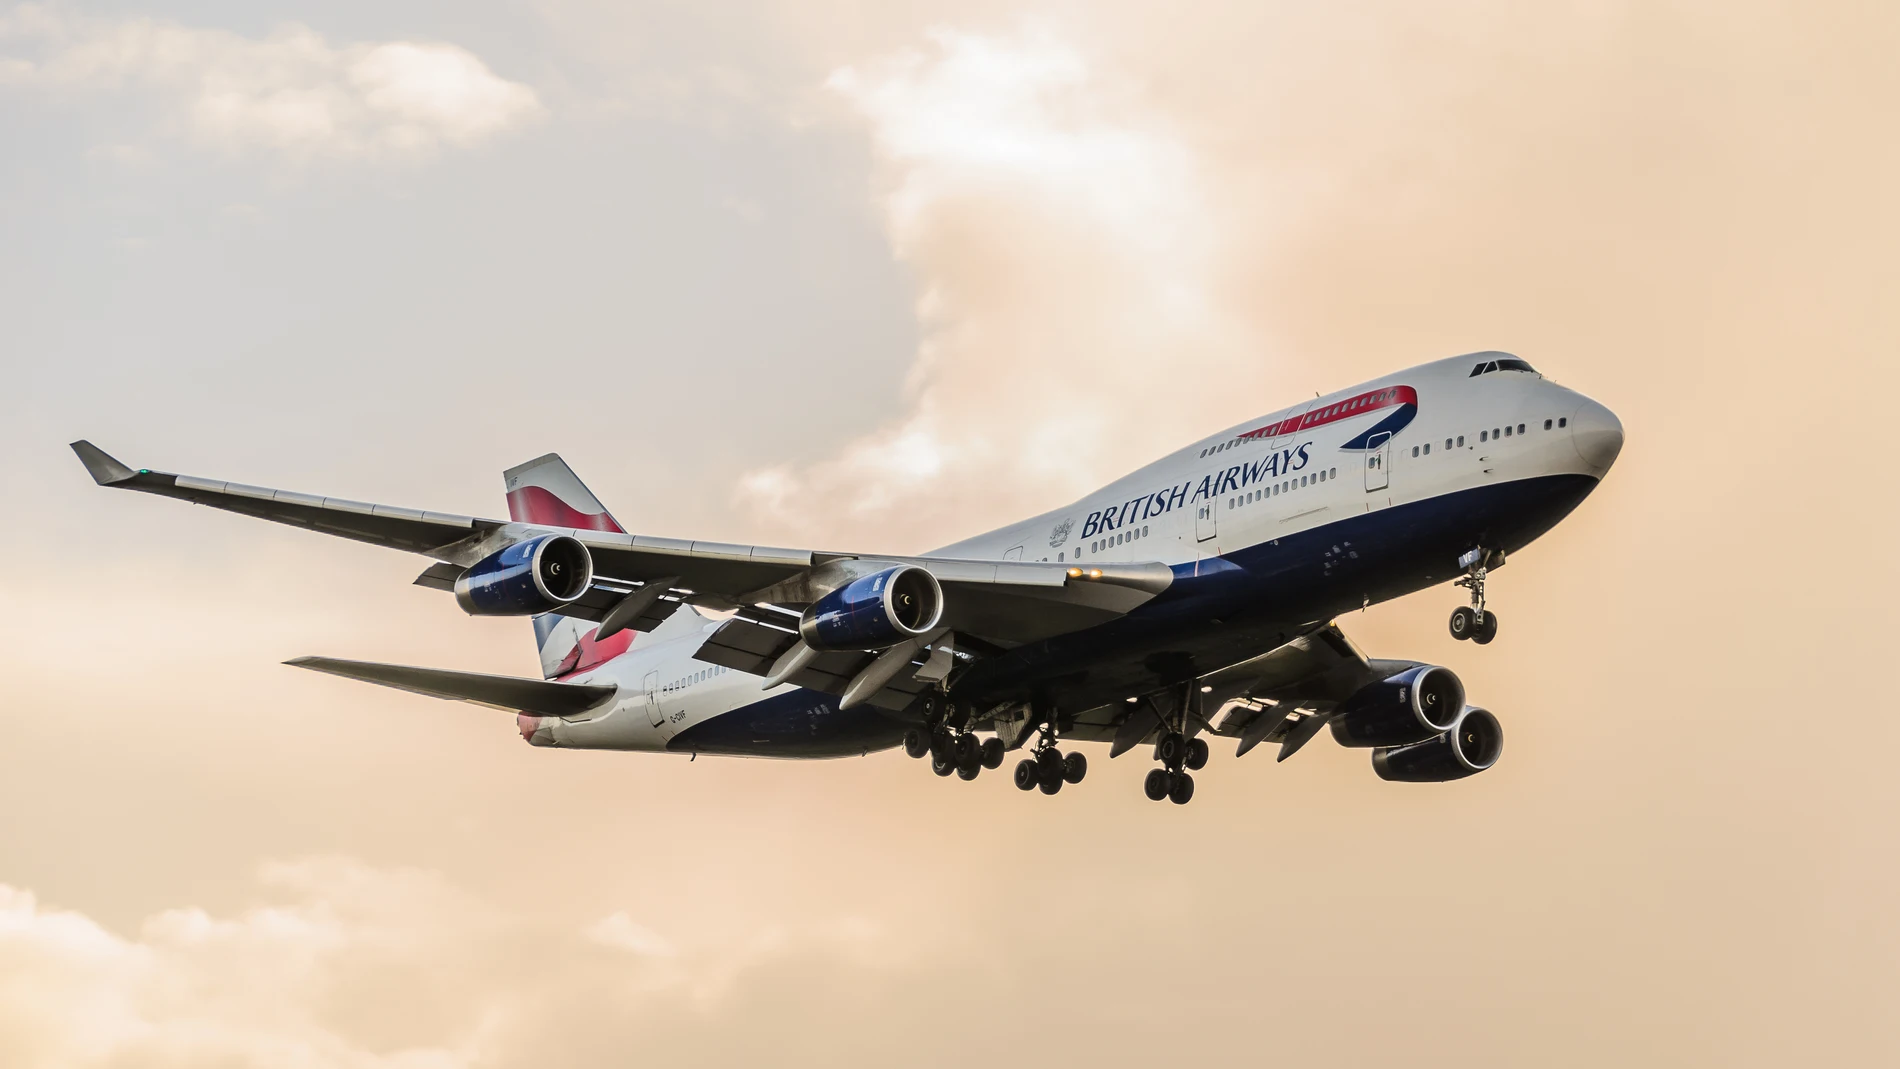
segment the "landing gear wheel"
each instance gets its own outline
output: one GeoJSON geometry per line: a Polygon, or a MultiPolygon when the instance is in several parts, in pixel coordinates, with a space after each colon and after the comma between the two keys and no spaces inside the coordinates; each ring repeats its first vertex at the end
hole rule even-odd
{"type": "Polygon", "coordinates": [[[956,773],[959,778],[967,782],[976,779],[982,768],[981,764],[977,763],[970,764],[959,764],[956,768],[956,773]]]}
{"type": "Polygon", "coordinates": [[[1194,791],[1194,782],[1192,777],[1183,771],[1172,774],[1167,796],[1172,802],[1178,805],[1185,804],[1192,798],[1194,791]]]}
{"type": "Polygon", "coordinates": [[[1032,759],[1025,758],[1017,763],[1014,770],[1013,779],[1015,785],[1019,790],[1028,791],[1036,788],[1040,780],[1037,763],[1032,759]]]}
{"type": "Polygon", "coordinates": [[[981,763],[984,768],[994,770],[1000,767],[1005,757],[1005,747],[1003,741],[999,738],[991,738],[983,742],[981,749],[981,763]]]}
{"type": "Polygon", "coordinates": [[[934,759],[946,761],[951,760],[954,756],[955,736],[946,728],[939,726],[932,730],[930,737],[930,745],[929,752],[934,759]]]}
{"type": "Polygon", "coordinates": [[[1035,758],[1040,776],[1044,779],[1053,778],[1060,779],[1063,774],[1063,767],[1064,755],[1054,747],[1049,747],[1038,752],[1035,758]]]}
{"type": "Polygon", "coordinates": [[[1155,760],[1172,769],[1178,765],[1186,745],[1186,739],[1180,733],[1168,732],[1162,736],[1156,745],[1155,760]]]}
{"type": "Polygon", "coordinates": [[[1475,643],[1480,645],[1489,644],[1498,634],[1498,618],[1496,612],[1487,610],[1484,615],[1482,623],[1478,624],[1470,639],[1475,643]]]}
{"type": "Polygon", "coordinates": [[[1064,782],[1062,774],[1058,771],[1052,774],[1045,769],[1040,772],[1038,785],[1044,795],[1054,795],[1060,790],[1064,782]]]}
{"type": "Polygon", "coordinates": [[[1157,768],[1150,771],[1144,781],[1144,792],[1150,801],[1159,801],[1169,796],[1171,784],[1171,774],[1165,769],[1157,768]]]}
{"type": "Polygon", "coordinates": [[[949,776],[956,768],[955,764],[940,758],[932,758],[932,769],[933,773],[939,776],[949,776]]]}
{"type": "Polygon", "coordinates": [[[1188,741],[1185,753],[1184,762],[1186,768],[1192,770],[1201,770],[1207,762],[1209,755],[1209,745],[1205,739],[1196,738],[1188,741]]]}
{"type": "Polygon", "coordinates": [[[975,736],[967,733],[956,735],[954,747],[954,755],[956,763],[960,766],[976,767],[981,761],[981,744],[975,736]]]}
{"type": "Polygon", "coordinates": [[[905,734],[903,743],[906,754],[912,758],[922,758],[929,754],[931,747],[931,739],[929,734],[920,728],[910,728],[905,734]]]}
{"type": "Polygon", "coordinates": [[[1449,623],[1449,629],[1453,639],[1464,640],[1472,638],[1477,629],[1476,613],[1471,608],[1462,606],[1452,612],[1449,623]]]}
{"type": "Polygon", "coordinates": [[[1062,763],[1062,779],[1071,784],[1076,784],[1082,781],[1087,771],[1087,758],[1082,752],[1071,752],[1064,756],[1062,763]]]}

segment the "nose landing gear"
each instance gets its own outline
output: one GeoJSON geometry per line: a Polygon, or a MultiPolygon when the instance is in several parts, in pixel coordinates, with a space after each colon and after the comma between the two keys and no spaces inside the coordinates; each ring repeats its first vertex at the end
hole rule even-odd
{"type": "Polygon", "coordinates": [[[1488,644],[1496,637],[1498,630],[1497,614],[1485,608],[1485,582],[1488,571],[1502,566],[1505,559],[1501,551],[1480,548],[1464,553],[1459,562],[1466,570],[1466,575],[1455,581],[1455,585],[1470,589],[1472,603],[1470,607],[1460,607],[1451,614],[1449,628],[1451,635],[1458,640],[1470,640],[1481,645],[1488,644]]]}

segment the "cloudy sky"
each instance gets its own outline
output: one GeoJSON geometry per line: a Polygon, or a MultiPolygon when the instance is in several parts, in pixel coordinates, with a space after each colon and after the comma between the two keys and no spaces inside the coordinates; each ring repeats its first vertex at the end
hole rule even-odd
{"type": "Polygon", "coordinates": [[[1544,1065],[1874,1065],[1900,1057],[1887,1017],[1900,984],[1895,706],[1885,681],[1895,589],[1890,414],[1900,348],[1898,16],[1876,3],[746,3],[176,1],[0,6],[0,552],[0,809],[0,1063],[23,1066],[499,1067],[541,1065],[962,1064],[975,1053],[1061,1063],[1544,1065]],[[277,662],[310,653],[532,674],[526,624],[465,619],[444,596],[409,586],[417,559],[91,486],[64,443],[86,436],[133,464],[471,514],[501,512],[500,469],[559,449],[631,528],[656,534],[852,549],[922,550],[1047,507],[1211,429],[1404,365],[1480,348],[1508,348],[1620,413],[1630,441],[1605,487],[1493,582],[1504,636],[1480,650],[1443,634],[1454,591],[1435,589],[1341,622],[1375,654],[1442,660],[1504,721],[1510,741],[1496,770],[1444,788],[1379,783],[1360,754],[1321,744],[1283,765],[1217,753],[1187,809],[1147,804],[1131,757],[1053,799],[935,778],[899,754],[809,765],[530,750],[503,716],[293,672],[277,662]]]}

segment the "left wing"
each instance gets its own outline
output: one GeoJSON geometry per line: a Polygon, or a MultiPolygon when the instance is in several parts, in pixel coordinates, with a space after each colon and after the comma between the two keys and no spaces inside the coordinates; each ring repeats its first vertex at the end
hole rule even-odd
{"type": "MultiPolygon", "coordinates": [[[[619,609],[632,609],[618,625],[649,630],[683,601],[723,610],[768,606],[803,607],[805,581],[813,570],[834,562],[860,560],[916,565],[930,570],[945,591],[944,627],[997,648],[1007,648],[1109,621],[1150,600],[1173,582],[1172,570],[1157,562],[1092,565],[1086,569],[1042,562],[998,561],[787,549],[563,528],[388,506],[128,467],[85,440],[71,446],[99,485],[164,496],[435,558],[439,563],[418,576],[418,585],[449,589],[462,571],[510,544],[541,533],[565,533],[586,545],[595,561],[596,585],[562,614],[601,622],[619,609]],[[628,603],[638,593],[645,604],[628,603]]],[[[774,641],[772,618],[741,613],[720,634],[730,648],[749,649],[774,641]]]]}

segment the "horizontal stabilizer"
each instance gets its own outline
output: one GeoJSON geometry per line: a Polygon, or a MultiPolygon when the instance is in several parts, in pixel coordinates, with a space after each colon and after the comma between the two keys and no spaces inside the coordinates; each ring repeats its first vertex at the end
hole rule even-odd
{"type": "Polygon", "coordinates": [[[517,712],[559,717],[579,714],[612,699],[618,690],[615,686],[579,684],[319,657],[300,657],[285,664],[443,699],[457,700],[517,712]]]}

